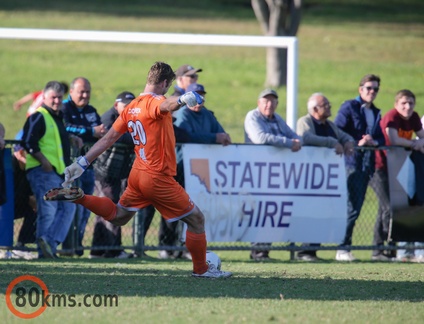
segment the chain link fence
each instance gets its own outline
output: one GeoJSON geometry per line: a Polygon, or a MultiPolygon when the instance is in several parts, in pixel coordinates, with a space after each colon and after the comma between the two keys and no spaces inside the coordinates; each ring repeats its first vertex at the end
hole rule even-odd
{"type": "MultiPolygon", "coordinates": [[[[59,247],[59,253],[67,256],[84,254],[103,255],[108,252],[125,250],[139,256],[144,256],[146,251],[156,251],[163,257],[181,257],[186,249],[180,240],[183,226],[181,221],[172,228],[168,227],[166,223],[162,221],[160,215],[152,206],[138,212],[132,220],[120,229],[119,239],[113,229],[107,228],[104,223],[99,231],[99,217],[93,214],[89,217],[82,240],[82,247],[77,244],[81,239],[78,235],[78,230],[77,226],[80,215],[76,214],[67,239],[69,244],[67,248],[59,247]],[[105,240],[102,245],[102,236],[105,240]],[[101,254],[95,252],[101,250],[101,254]]],[[[28,184],[25,177],[25,172],[12,153],[16,150],[17,141],[8,140],[5,147],[11,149],[14,180],[14,189],[6,188],[8,193],[14,190],[14,221],[13,246],[2,246],[1,249],[10,249],[35,251],[36,209],[28,184]]],[[[368,188],[364,204],[354,230],[352,250],[371,250],[375,248],[372,244],[373,230],[378,208],[378,200],[373,190],[369,186],[368,188]]],[[[273,243],[269,250],[283,250],[291,252],[291,256],[298,250],[316,249],[323,250],[337,250],[338,246],[334,244],[325,244],[318,247],[314,246],[306,247],[297,242],[291,243],[273,243]]],[[[250,243],[244,242],[208,242],[209,248],[215,250],[240,251],[249,251],[253,248],[250,243]]],[[[116,183],[111,183],[115,187],[119,187],[119,193],[125,188],[125,179],[117,178],[116,183]]],[[[130,169],[134,158],[133,156],[123,161],[126,168],[130,169]]],[[[396,247],[383,246],[387,249],[395,249],[396,247]]],[[[73,151],[74,158],[80,154],[73,151]]],[[[95,190],[94,195],[100,194],[95,190]]]]}

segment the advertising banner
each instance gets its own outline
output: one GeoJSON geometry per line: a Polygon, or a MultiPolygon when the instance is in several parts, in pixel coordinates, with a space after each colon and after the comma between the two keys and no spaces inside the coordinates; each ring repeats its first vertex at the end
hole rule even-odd
{"type": "Polygon", "coordinates": [[[333,149],[317,147],[304,147],[298,152],[294,153],[287,149],[261,145],[232,145],[228,146],[196,144],[184,144],[182,148],[184,159],[185,187],[191,198],[204,213],[206,220],[206,233],[209,242],[281,242],[340,243],[345,233],[347,218],[347,208],[346,175],[343,157],[336,155],[333,149]]]}

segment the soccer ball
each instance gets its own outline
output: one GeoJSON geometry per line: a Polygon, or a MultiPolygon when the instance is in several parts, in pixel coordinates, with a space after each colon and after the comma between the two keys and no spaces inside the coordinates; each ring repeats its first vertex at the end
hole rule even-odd
{"type": "Polygon", "coordinates": [[[206,261],[208,265],[210,264],[214,264],[217,269],[220,270],[221,268],[221,260],[217,254],[211,251],[207,251],[206,254],[206,261]]]}

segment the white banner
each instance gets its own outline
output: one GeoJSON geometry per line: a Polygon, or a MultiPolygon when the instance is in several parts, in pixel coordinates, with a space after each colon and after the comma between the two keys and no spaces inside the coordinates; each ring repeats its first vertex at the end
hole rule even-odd
{"type": "Polygon", "coordinates": [[[336,155],[333,149],[314,147],[304,147],[298,152],[294,153],[289,150],[263,145],[232,145],[225,147],[218,145],[192,144],[184,144],[182,148],[184,159],[185,187],[187,192],[204,214],[206,219],[206,234],[209,242],[294,242],[317,243],[340,243],[344,237],[347,219],[347,202],[346,175],[343,157],[336,155]]]}

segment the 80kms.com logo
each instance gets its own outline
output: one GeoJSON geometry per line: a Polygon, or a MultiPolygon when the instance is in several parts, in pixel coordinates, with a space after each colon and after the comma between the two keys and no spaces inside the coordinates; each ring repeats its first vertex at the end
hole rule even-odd
{"type": "Polygon", "coordinates": [[[40,315],[45,311],[47,307],[118,307],[118,295],[96,295],[87,294],[83,296],[81,301],[78,301],[75,294],[50,294],[46,285],[40,278],[30,275],[23,275],[13,280],[7,288],[5,296],[7,306],[14,315],[20,318],[29,319],[34,318],[40,315]],[[30,309],[29,313],[22,311],[30,309]]]}

